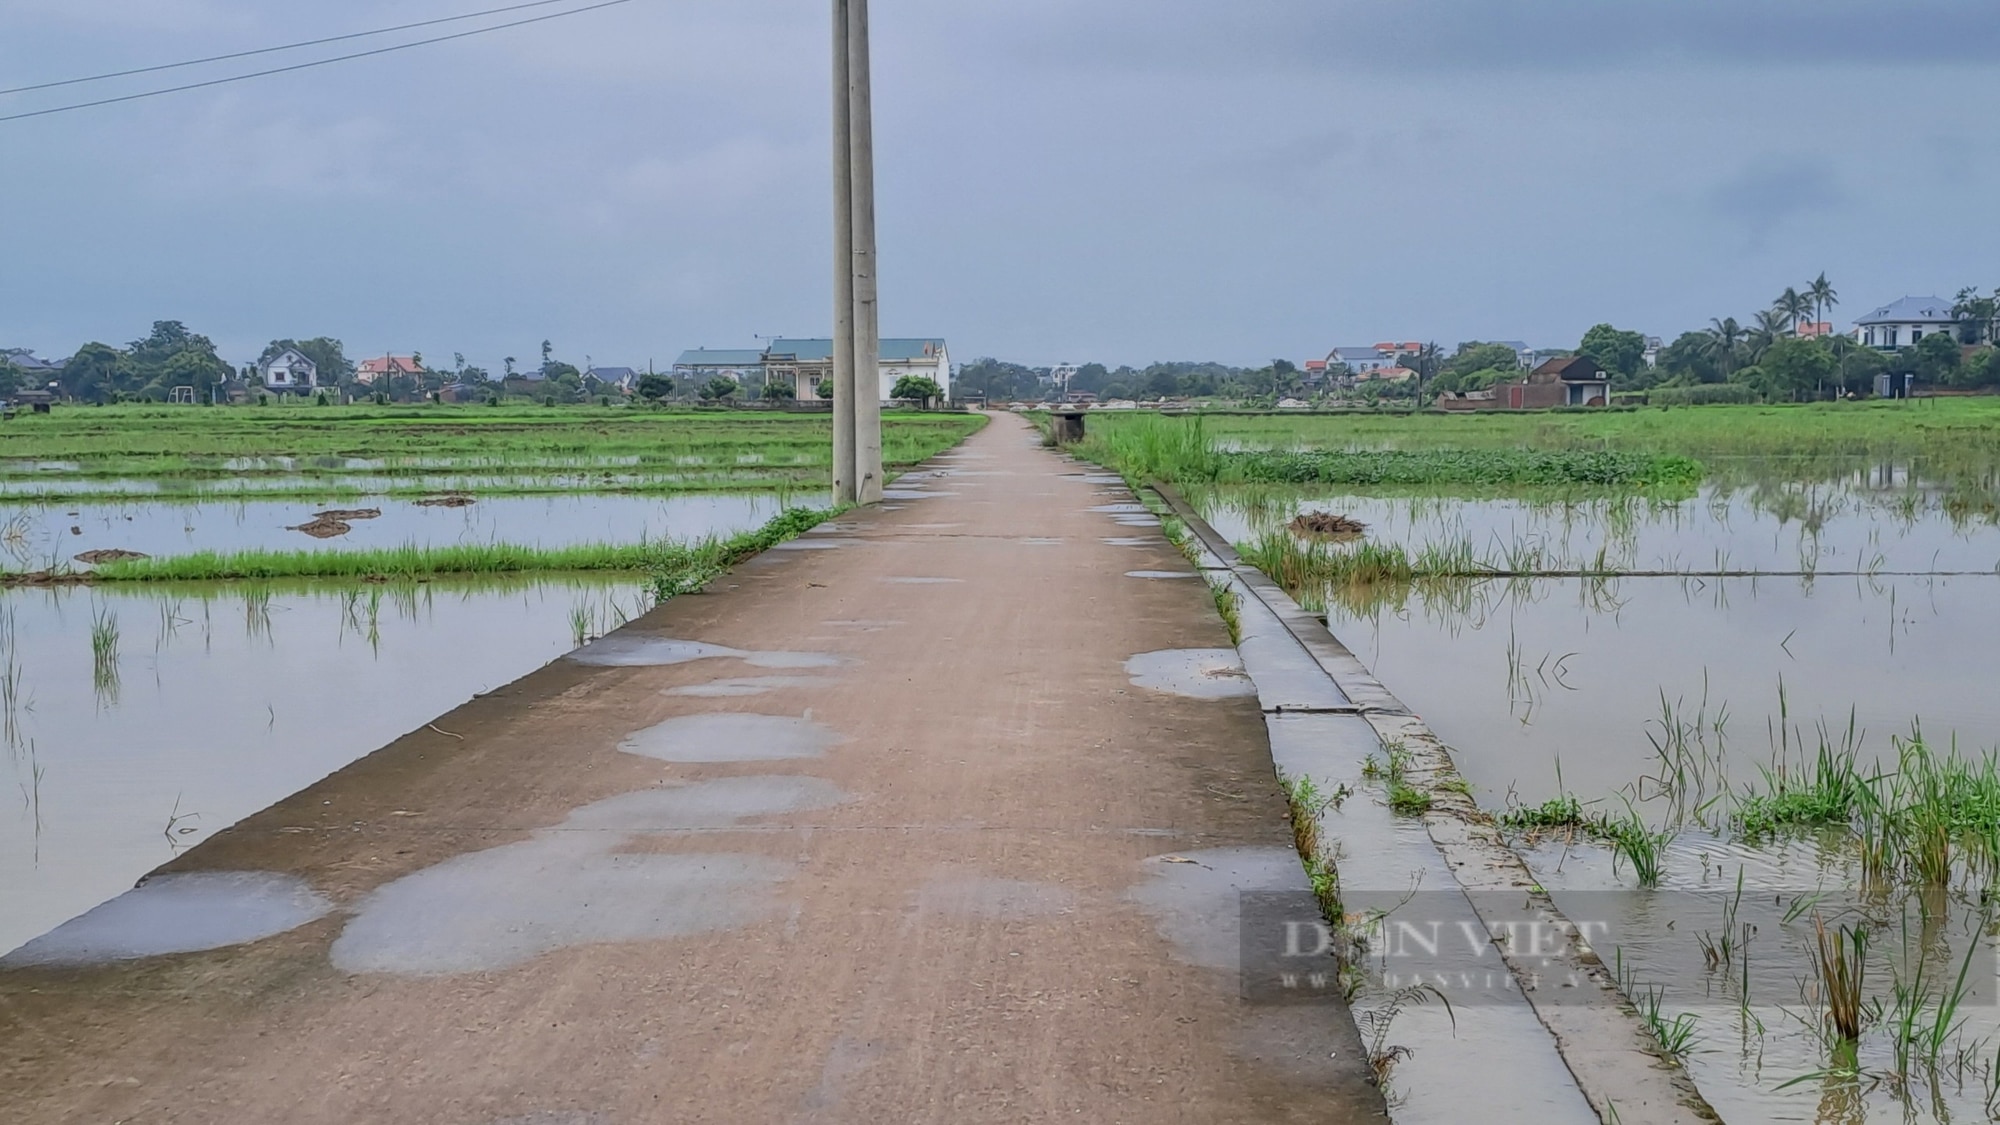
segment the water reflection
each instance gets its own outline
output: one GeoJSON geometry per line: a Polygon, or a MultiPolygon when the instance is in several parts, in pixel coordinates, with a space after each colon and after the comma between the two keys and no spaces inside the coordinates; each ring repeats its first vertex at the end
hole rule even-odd
{"type": "Polygon", "coordinates": [[[386,585],[212,584],[143,588],[17,588],[0,593],[0,704],[8,781],[19,802],[0,806],[0,953],[130,888],[139,876],[206,836],[326,775],[477,694],[504,685],[648,607],[648,595],[637,579],[495,580],[386,585]]]}
{"type": "Polygon", "coordinates": [[[592,543],[630,543],[726,536],[759,527],[788,506],[824,504],[826,498],[813,494],[739,492],[661,496],[611,494],[479,497],[464,506],[440,506],[415,500],[378,497],[342,501],[340,506],[379,510],[379,516],[350,519],[347,534],[320,540],[294,530],[327,505],[310,501],[226,499],[185,502],[130,501],[23,505],[0,517],[0,566],[19,571],[66,568],[84,551],[117,550],[165,557],[202,551],[287,550],[346,550],[497,543],[553,548],[592,543]]]}

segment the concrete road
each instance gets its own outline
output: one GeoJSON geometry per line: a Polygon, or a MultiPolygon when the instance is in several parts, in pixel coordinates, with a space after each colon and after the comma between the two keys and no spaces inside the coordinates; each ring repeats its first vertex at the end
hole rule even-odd
{"type": "Polygon", "coordinates": [[[137,890],[15,954],[0,972],[0,1118],[10,1122],[432,1122],[477,1125],[622,1125],[640,1122],[1348,1122],[1383,1114],[1347,1012],[1337,1004],[1245,1005],[1235,971],[1237,890],[1301,886],[1257,701],[1227,668],[1229,643],[1204,585],[1116,484],[1037,446],[1028,427],[1005,416],[870,511],[854,514],[501,691],[475,701],[188,852],[137,890]]]}

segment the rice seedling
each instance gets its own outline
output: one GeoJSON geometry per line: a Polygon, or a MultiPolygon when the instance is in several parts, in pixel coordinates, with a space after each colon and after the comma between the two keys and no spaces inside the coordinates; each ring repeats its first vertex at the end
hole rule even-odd
{"type": "Polygon", "coordinates": [[[1675,836],[1672,830],[1653,830],[1629,803],[1622,818],[1605,818],[1602,830],[1613,846],[1614,870],[1623,865],[1630,865],[1640,886],[1646,888],[1658,887],[1662,876],[1665,853],[1675,836]]]}
{"type": "Polygon", "coordinates": [[[570,610],[569,619],[573,644],[579,648],[596,637],[596,612],[588,603],[576,603],[570,610]]]}
{"type": "Polygon", "coordinates": [[[12,754],[21,746],[22,735],[21,724],[24,714],[34,706],[24,687],[25,670],[19,657],[15,610],[12,604],[0,602],[0,733],[12,754]]]}
{"type": "Polygon", "coordinates": [[[1664,1056],[1675,1061],[1685,1061],[1700,1042],[1697,1018],[1691,1013],[1683,1013],[1670,1019],[1666,1017],[1663,1006],[1665,987],[1639,982],[1635,972],[1623,961],[1622,948],[1615,949],[1611,975],[1664,1056]]]}
{"type": "Polygon", "coordinates": [[[1755,924],[1738,921],[1744,887],[1744,869],[1739,866],[1734,893],[1725,903],[1719,936],[1706,930],[1696,937],[1707,970],[1713,972],[1719,969],[1726,971],[1733,967],[1739,953],[1745,957],[1745,971],[1742,982],[1746,990],[1748,985],[1747,962],[1748,945],[1756,933],[1755,924]]]}
{"type": "Polygon", "coordinates": [[[1838,927],[1830,933],[1821,917],[1814,913],[1815,943],[1813,961],[1825,1014],[1825,1023],[1839,1041],[1856,1042],[1863,1031],[1866,960],[1868,943],[1867,930],[1860,926],[1838,927]]]}

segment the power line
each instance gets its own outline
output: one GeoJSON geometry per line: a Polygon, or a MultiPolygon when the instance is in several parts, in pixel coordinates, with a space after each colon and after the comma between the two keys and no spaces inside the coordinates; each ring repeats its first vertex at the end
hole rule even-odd
{"type": "Polygon", "coordinates": [[[205,88],[383,54],[420,46],[444,42],[555,19],[628,3],[633,0],[602,0],[583,7],[410,42],[254,72],[126,95],[1,116],[1,123],[132,101],[169,94],[205,88]]]}
{"type": "Polygon", "coordinates": [[[566,2],[570,0],[530,0],[525,3],[377,29],[327,37],[257,49],[210,56],[203,58],[24,86],[0,90],[0,95],[9,95],[150,73],[272,53],[397,32],[566,2]]]}

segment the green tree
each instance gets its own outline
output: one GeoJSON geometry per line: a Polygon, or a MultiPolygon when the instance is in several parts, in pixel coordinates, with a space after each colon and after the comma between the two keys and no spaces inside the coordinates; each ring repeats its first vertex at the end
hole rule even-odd
{"type": "Polygon", "coordinates": [[[1645,337],[1636,331],[1620,330],[1607,323],[1601,323],[1589,329],[1584,335],[1578,349],[1579,354],[1587,356],[1612,375],[1614,381],[1629,381],[1644,369],[1645,337]]]}
{"type": "Polygon", "coordinates": [[[1994,341],[1996,336],[1996,321],[2000,321],[2000,290],[1996,290],[1992,296],[1981,296],[1975,288],[1967,287],[1958,292],[1951,312],[1957,322],[1958,336],[1961,342],[1969,345],[1994,341]]]}
{"type": "Polygon", "coordinates": [[[795,390],[791,384],[781,381],[768,381],[763,388],[761,396],[765,401],[793,401],[796,397],[795,390]]]}
{"type": "Polygon", "coordinates": [[[99,341],[83,345],[66,364],[59,376],[58,383],[64,395],[86,402],[103,402],[115,398],[127,367],[127,355],[115,348],[99,341]]]}
{"type": "Polygon", "coordinates": [[[739,389],[738,383],[723,377],[716,377],[709,380],[699,391],[699,396],[702,400],[714,402],[724,400],[736,394],[739,389]]]}
{"type": "Polygon", "coordinates": [[[1460,343],[1454,355],[1444,362],[1440,376],[1456,375],[1461,377],[1474,372],[1517,369],[1519,365],[1519,355],[1510,345],[1472,341],[1460,343]]]}
{"type": "Polygon", "coordinates": [[[1824,321],[1830,312],[1838,303],[1838,295],[1822,271],[1806,290],[1806,295],[1813,305],[1816,320],[1824,321]]]}
{"type": "Polygon", "coordinates": [[[1713,342],[1710,336],[1703,332],[1685,332],[1661,350],[1657,361],[1659,371],[1669,379],[1683,384],[1720,382],[1724,376],[1715,361],[1713,342]]]}
{"type": "Polygon", "coordinates": [[[663,400],[671,396],[674,390],[674,381],[670,375],[649,372],[638,380],[637,391],[642,399],[655,402],[663,400]]]}
{"type": "Polygon", "coordinates": [[[1955,381],[1961,362],[1961,349],[1952,333],[1939,332],[1922,338],[1913,348],[1903,349],[1907,353],[1913,353],[1914,370],[1920,380],[1935,384],[1950,385],[1955,381]]]}
{"type": "Polygon", "coordinates": [[[1070,381],[1071,391],[1096,393],[1101,391],[1110,378],[1110,373],[1103,364],[1094,362],[1081,365],[1070,381]]]}
{"type": "Polygon", "coordinates": [[[830,378],[820,378],[815,385],[815,392],[820,399],[830,401],[835,396],[835,382],[830,378]]]}
{"type": "Polygon", "coordinates": [[[943,388],[934,380],[925,376],[903,375],[893,384],[890,398],[923,402],[927,404],[944,396],[943,388]]]}
{"type": "Polygon", "coordinates": [[[1798,399],[1817,396],[1838,377],[1838,364],[1828,347],[1816,340],[1787,337],[1776,342],[1766,351],[1759,364],[1764,376],[1763,392],[1770,398],[1798,399]]]}
{"type": "Polygon", "coordinates": [[[1707,338],[1706,353],[1722,378],[1728,378],[1739,365],[1741,347],[1746,335],[1745,331],[1732,316],[1718,320],[1712,319],[1710,328],[1704,331],[1707,338]]]}
{"type": "Polygon", "coordinates": [[[1789,285],[1774,302],[1771,310],[1783,318],[1786,331],[1796,333],[1799,323],[1813,309],[1812,300],[1789,285]]]}

